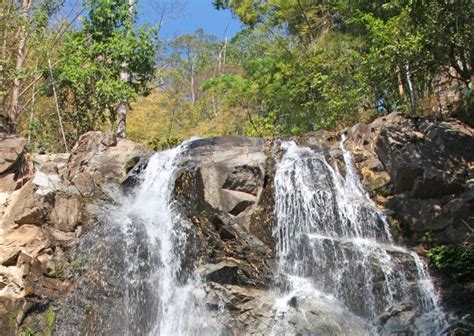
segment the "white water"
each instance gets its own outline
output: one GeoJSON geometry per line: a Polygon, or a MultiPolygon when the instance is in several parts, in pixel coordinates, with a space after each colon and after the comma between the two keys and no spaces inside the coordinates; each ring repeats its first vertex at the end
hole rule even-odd
{"type": "Polygon", "coordinates": [[[125,234],[126,264],[127,269],[125,281],[127,285],[124,305],[128,315],[126,319],[131,322],[127,335],[167,336],[172,335],[207,335],[212,333],[212,328],[207,324],[206,311],[202,303],[205,294],[200,281],[192,269],[186,269],[183,264],[190,232],[187,221],[183,219],[177,209],[177,205],[174,199],[174,185],[177,177],[179,160],[186,148],[185,144],[179,147],[155,154],[151,157],[145,170],[141,176],[142,181],[137,190],[121,208],[120,213],[116,214],[116,222],[121,225],[125,234]]]}
{"type": "MultiPolygon", "coordinates": [[[[418,325],[412,331],[428,335],[437,334],[444,325],[444,317],[432,282],[421,259],[414,253],[394,244],[385,218],[377,209],[362,187],[350,156],[341,143],[346,174],[344,178],[339,172],[337,166],[331,166],[322,154],[306,148],[300,148],[290,141],[282,144],[284,154],[277,167],[275,179],[275,213],[277,224],[274,232],[277,242],[277,282],[281,291],[279,295],[285,300],[291,295],[297,295],[303,288],[306,296],[313,290],[315,299],[323,293],[332,298],[377,328],[380,315],[400,303],[410,303],[416,307],[420,316],[418,325]]],[[[284,326],[285,303],[278,306],[279,312],[275,318],[284,326]]]]}
{"type": "MultiPolygon", "coordinates": [[[[328,325],[342,325],[340,335],[367,335],[362,327],[365,322],[372,325],[373,334],[377,333],[378,319],[386,310],[405,301],[417,306],[421,316],[415,330],[427,335],[436,334],[444,323],[435,290],[422,260],[414,253],[394,244],[385,217],[377,209],[362,187],[350,156],[341,145],[345,166],[345,177],[320,154],[308,149],[298,147],[293,143],[283,143],[285,154],[278,165],[274,182],[277,249],[277,283],[280,289],[275,303],[276,323],[271,332],[276,335],[292,335],[293,327],[287,318],[291,313],[289,303],[294,297],[298,298],[298,310],[310,319],[328,317],[328,325]],[[321,314],[313,316],[315,305],[321,314]],[[315,300],[319,304],[310,306],[315,300]]],[[[219,318],[212,318],[203,303],[206,294],[201,281],[194,271],[194,265],[185,265],[185,253],[193,253],[189,245],[193,232],[186,219],[181,216],[174,198],[174,186],[188,145],[184,144],[178,148],[155,154],[149,161],[134,194],[112,215],[113,223],[121,227],[124,234],[123,248],[126,252],[126,292],[124,303],[126,314],[123,318],[129,324],[126,335],[147,335],[152,336],[219,335],[219,318]]],[[[219,315],[227,314],[223,306],[219,304],[219,315]]]]}

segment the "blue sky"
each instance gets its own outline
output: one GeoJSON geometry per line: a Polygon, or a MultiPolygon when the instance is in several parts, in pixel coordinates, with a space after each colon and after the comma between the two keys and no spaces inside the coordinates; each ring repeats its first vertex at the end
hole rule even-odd
{"type": "MultiPolygon", "coordinates": [[[[219,11],[214,8],[212,4],[212,0],[183,0],[181,6],[175,10],[171,18],[168,17],[162,27],[160,34],[161,38],[170,39],[178,35],[188,33],[192,33],[199,28],[203,28],[206,33],[216,35],[219,39],[223,39],[225,33],[227,37],[231,37],[241,30],[240,22],[232,16],[231,12],[227,10],[223,10],[219,11]]],[[[160,3],[160,0],[144,0],[139,10],[139,15],[144,21],[153,22],[157,22],[158,12],[155,3],[160,3]]],[[[178,3],[175,1],[167,1],[172,4],[178,3]]]]}
{"type": "MultiPolygon", "coordinates": [[[[160,38],[165,39],[171,39],[179,35],[189,33],[193,33],[199,28],[203,28],[206,33],[216,35],[218,39],[223,39],[225,35],[230,38],[243,28],[238,19],[234,18],[229,10],[216,10],[212,4],[212,0],[137,0],[138,24],[147,23],[151,25],[156,25],[159,21],[160,15],[163,11],[163,5],[166,5],[166,16],[160,32],[160,38]],[[171,6],[173,10],[169,10],[171,6]]],[[[80,27],[81,17],[88,14],[81,11],[82,7],[83,0],[66,0],[65,6],[59,12],[52,21],[52,25],[61,23],[63,19],[70,20],[77,19],[72,26],[76,27],[80,27]],[[79,17],[75,17],[81,12],[79,17]]]]}

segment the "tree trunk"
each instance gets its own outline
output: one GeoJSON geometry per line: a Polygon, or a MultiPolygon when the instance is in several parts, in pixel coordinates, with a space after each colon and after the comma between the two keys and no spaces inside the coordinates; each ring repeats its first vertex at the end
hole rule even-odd
{"type": "Polygon", "coordinates": [[[31,6],[31,0],[23,0],[21,7],[20,20],[20,24],[18,29],[18,33],[19,39],[18,44],[16,61],[15,70],[16,77],[14,79],[12,89],[11,104],[10,108],[9,117],[15,128],[16,126],[17,118],[20,112],[19,99],[20,90],[21,86],[21,78],[19,74],[23,66],[25,58],[25,50],[27,35],[28,14],[31,6]]]}
{"type": "MultiPolygon", "coordinates": [[[[36,94],[36,81],[33,81],[32,89],[31,104],[31,109],[28,127],[28,143],[31,143],[31,128],[34,117],[35,108],[36,94]]],[[[36,58],[35,73],[38,71],[39,60],[37,56],[36,58]]]]}
{"type": "Polygon", "coordinates": [[[51,61],[49,52],[47,53],[48,61],[48,65],[51,78],[52,82],[53,96],[55,101],[55,105],[58,118],[58,122],[63,142],[66,152],[69,152],[65,135],[64,128],[62,122],[61,114],[60,113],[58,99],[57,95],[56,86],[52,69],[51,61]]]}
{"type": "Polygon", "coordinates": [[[191,98],[191,102],[193,106],[194,106],[196,99],[195,89],[194,76],[194,65],[192,60],[191,67],[191,73],[190,84],[191,98]]]}
{"type": "Polygon", "coordinates": [[[412,82],[411,77],[410,69],[408,64],[405,64],[405,68],[406,80],[407,80],[410,97],[411,108],[413,109],[415,106],[416,101],[414,100],[416,99],[412,82]]]}
{"type": "Polygon", "coordinates": [[[398,85],[399,93],[401,97],[404,97],[405,95],[403,84],[401,70],[399,64],[397,64],[397,73],[398,85]]]}
{"type": "MultiPolygon", "coordinates": [[[[118,138],[126,138],[126,120],[128,109],[128,100],[122,99],[119,104],[117,110],[118,121],[117,134],[116,134],[118,138]]],[[[133,14],[134,6],[137,2],[134,0],[128,0],[129,8],[128,6],[129,18],[129,24],[127,29],[132,29],[132,22],[131,24],[133,14]]],[[[130,79],[130,74],[126,70],[128,64],[125,62],[122,64],[123,70],[120,74],[120,79],[125,82],[128,82],[130,79]]]]}
{"type": "MultiPolygon", "coordinates": [[[[117,137],[120,138],[125,138],[126,134],[126,120],[128,109],[128,101],[126,100],[121,100],[117,109],[118,120],[117,137]]],[[[120,72],[120,79],[123,81],[128,82],[129,78],[129,74],[125,71],[120,72]]],[[[124,68],[126,68],[127,64],[124,64],[124,68]]]]}

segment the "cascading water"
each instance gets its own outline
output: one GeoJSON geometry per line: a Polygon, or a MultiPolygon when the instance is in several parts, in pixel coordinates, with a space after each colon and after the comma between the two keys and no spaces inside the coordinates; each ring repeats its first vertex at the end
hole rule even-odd
{"type": "Polygon", "coordinates": [[[127,316],[128,335],[178,335],[205,335],[212,334],[215,328],[208,324],[202,298],[205,294],[198,276],[184,264],[184,256],[191,231],[189,226],[181,216],[174,197],[174,186],[179,170],[179,161],[186,149],[186,143],[176,148],[155,154],[151,157],[145,170],[141,175],[141,182],[135,192],[114,216],[116,223],[121,225],[125,234],[126,266],[125,280],[126,286],[125,304],[127,316]]]}
{"type": "Polygon", "coordinates": [[[434,335],[443,327],[444,319],[433,285],[420,258],[414,253],[394,244],[384,217],[377,209],[362,187],[350,156],[341,144],[345,168],[345,178],[340,174],[337,166],[331,166],[322,154],[307,148],[300,148],[292,142],[282,143],[284,154],[277,167],[274,184],[276,205],[275,212],[277,223],[274,233],[277,241],[277,283],[280,293],[286,301],[279,308],[277,334],[282,334],[281,330],[285,330],[285,311],[289,298],[310,297],[317,299],[323,295],[343,306],[372,325],[374,333],[385,334],[378,320],[383,313],[400,304],[408,304],[417,309],[419,316],[409,332],[418,332],[424,335],[434,335]]]}

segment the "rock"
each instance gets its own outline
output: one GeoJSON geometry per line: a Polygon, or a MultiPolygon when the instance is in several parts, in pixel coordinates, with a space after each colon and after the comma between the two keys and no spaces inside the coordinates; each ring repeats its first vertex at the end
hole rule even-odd
{"type": "Polygon", "coordinates": [[[74,196],[66,197],[58,194],[55,196],[54,203],[50,216],[50,219],[53,225],[58,229],[64,232],[74,232],[77,226],[81,224],[82,218],[81,200],[74,196]]]}
{"type": "Polygon", "coordinates": [[[17,262],[17,259],[21,251],[19,248],[10,246],[0,246],[0,264],[4,266],[15,266],[17,262]]]}
{"type": "Polygon", "coordinates": [[[231,240],[236,239],[236,235],[233,233],[227,228],[223,226],[219,228],[219,235],[222,240],[231,240]]]}
{"type": "Polygon", "coordinates": [[[379,328],[378,332],[383,335],[389,335],[398,333],[407,334],[418,331],[420,326],[416,325],[418,320],[417,312],[413,310],[413,307],[401,304],[403,305],[395,306],[391,307],[387,312],[380,317],[381,325],[379,328]]]}
{"type": "Polygon", "coordinates": [[[40,225],[44,224],[49,211],[50,204],[49,203],[49,199],[45,199],[42,195],[35,193],[35,187],[31,181],[29,181],[20,189],[11,194],[9,200],[9,204],[4,215],[4,227],[7,228],[25,224],[40,225]]]}
{"type": "Polygon", "coordinates": [[[395,196],[388,201],[387,205],[393,212],[395,217],[401,222],[404,227],[405,231],[408,235],[414,234],[420,237],[429,232],[433,235],[439,243],[451,244],[462,243],[470,236],[471,229],[474,224],[473,213],[474,193],[474,189],[471,188],[465,192],[456,196],[446,196],[441,198],[423,199],[414,199],[402,196],[395,196]]]}
{"type": "Polygon", "coordinates": [[[13,173],[9,173],[11,174],[6,174],[0,175],[0,191],[5,192],[10,192],[15,190],[18,186],[17,182],[15,179],[15,174],[13,173]]]}
{"type": "Polygon", "coordinates": [[[12,247],[19,248],[23,253],[32,257],[36,257],[40,251],[50,246],[51,243],[49,235],[43,230],[37,226],[31,225],[23,225],[18,228],[5,232],[0,239],[0,246],[12,247]]]}
{"type": "Polygon", "coordinates": [[[25,158],[26,150],[26,139],[9,136],[5,137],[0,134],[0,192],[11,192],[19,188],[25,181],[28,177],[29,168],[25,158]]]}
{"type": "Polygon", "coordinates": [[[465,126],[456,122],[445,122],[439,123],[431,122],[427,119],[419,121],[406,119],[396,124],[385,124],[375,143],[375,150],[391,177],[395,193],[410,192],[413,198],[433,198],[458,193],[463,189],[462,184],[468,169],[467,162],[474,162],[474,152],[470,149],[474,147],[474,135],[472,130],[465,126]]]}
{"type": "Polygon", "coordinates": [[[63,174],[63,179],[69,186],[73,186],[82,197],[91,198],[109,201],[115,198],[119,192],[118,186],[123,181],[130,170],[129,163],[137,158],[144,158],[151,155],[151,151],[142,145],[137,144],[131,141],[124,139],[117,140],[112,133],[90,132],[81,136],[72,150],[67,167],[63,174]]]}
{"type": "Polygon", "coordinates": [[[262,178],[262,173],[259,167],[255,167],[245,165],[241,166],[237,166],[227,177],[222,187],[223,189],[227,189],[242,192],[256,196],[258,191],[261,186],[262,178]]]}
{"type": "Polygon", "coordinates": [[[240,334],[246,334],[250,331],[257,335],[354,335],[367,336],[372,334],[369,326],[350,313],[336,307],[333,302],[323,296],[317,297],[299,296],[297,300],[299,303],[298,308],[288,304],[291,298],[275,298],[271,292],[249,288],[245,288],[233,285],[220,285],[212,283],[208,286],[206,301],[209,307],[216,307],[220,304],[225,306],[230,315],[222,315],[216,308],[216,316],[221,322],[223,333],[231,335],[240,334]],[[217,292],[218,296],[212,295],[217,292]]]}
{"type": "Polygon", "coordinates": [[[237,284],[237,277],[238,265],[232,262],[228,261],[223,261],[217,264],[210,264],[204,265],[199,273],[202,273],[204,278],[210,281],[222,284],[237,284]]]}
{"type": "Polygon", "coordinates": [[[418,176],[415,180],[411,190],[411,197],[416,198],[432,198],[441,197],[445,195],[450,195],[457,194],[464,190],[463,183],[461,180],[457,180],[445,179],[438,175],[432,176],[428,176],[424,173],[423,176],[418,176]]]}
{"type": "Polygon", "coordinates": [[[54,173],[47,174],[41,171],[36,171],[33,178],[32,183],[37,186],[36,193],[40,195],[45,196],[52,192],[56,191],[56,190],[60,189],[62,180],[58,174],[54,173]]]}
{"type": "Polygon", "coordinates": [[[13,137],[9,137],[0,139],[1,146],[0,147],[0,174],[4,174],[8,171],[13,170],[15,165],[19,163],[25,151],[25,147],[27,142],[26,139],[13,137]]]}
{"type": "Polygon", "coordinates": [[[198,169],[204,191],[204,199],[211,207],[239,217],[239,223],[247,228],[250,219],[250,213],[242,213],[250,206],[257,202],[262,189],[265,164],[267,157],[263,150],[263,141],[259,139],[238,137],[221,137],[216,138],[197,140],[190,144],[189,154],[192,158],[192,162],[188,166],[198,169]]]}
{"type": "Polygon", "coordinates": [[[19,268],[13,266],[11,267],[0,266],[0,296],[4,299],[18,299],[22,297],[26,294],[24,290],[24,283],[23,279],[24,275],[23,271],[19,268]]]}
{"type": "Polygon", "coordinates": [[[225,211],[233,216],[237,216],[254,204],[257,199],[253,195],[243,192],[231,190],[224,190],[220,194],[220,200],[219,209],[225,211]]]}

